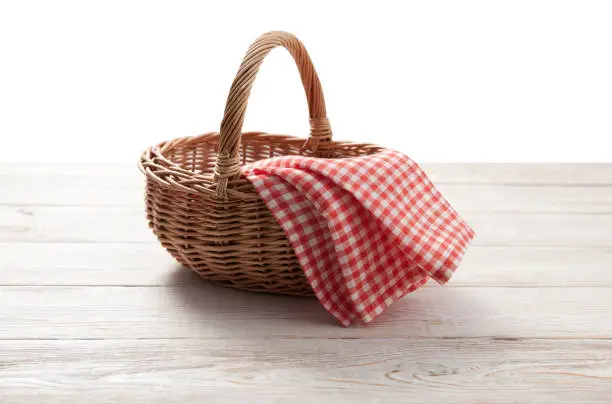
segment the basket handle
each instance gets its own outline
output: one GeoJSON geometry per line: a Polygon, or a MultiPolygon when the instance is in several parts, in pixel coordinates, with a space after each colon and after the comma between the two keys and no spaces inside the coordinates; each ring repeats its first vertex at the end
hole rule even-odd
{"type": "Polygon", "coordinates": [[[220,144],[214,172],[214,178],[217,184],[217,195],[221,198],[226,198],[228,181],[237,178],[240,173],[240,165],[239,154],[240,138],[249,95],[257,73],[264,59],[270,51],[276,47],[281,46],[288,50],[294,59],[299,71],[307,99],[310,117],[311,134],[305,145],[315,152],[320,142],[330,140],[332,135],[330,124],[326,116],[326,107],[320,81],[310,58],[303,44],[292,34],[280,31],[273,31],[260,36],[248,49],[230,89],[220,130],[220,144]]]}

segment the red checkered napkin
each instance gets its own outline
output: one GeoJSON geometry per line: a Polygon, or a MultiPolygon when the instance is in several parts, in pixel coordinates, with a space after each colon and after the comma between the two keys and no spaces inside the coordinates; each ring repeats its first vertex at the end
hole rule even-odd
{"type": "Polygon", "coordinates": [[[408,293],[422,286],[431,278],[442,284],[448,281],[456,269],[474,233],[436,189],[418,165],[406,156],[394,151],[383,151],[372,155],[341,159],[328,159],[297,156],[284,156],[259,161],[243,167],[243,171],[287,235],[300,263],[315,294],[323,306],[346,327],[356,320],[367,323],[382,313],[384,309],[408,293]]]}

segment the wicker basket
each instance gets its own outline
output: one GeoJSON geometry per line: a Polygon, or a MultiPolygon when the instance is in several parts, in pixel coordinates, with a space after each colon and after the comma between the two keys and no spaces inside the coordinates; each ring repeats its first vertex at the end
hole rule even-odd
{"type": "Polygon", "coordinates": [[[375,153],[383,149],[376,145],[333,141],[319,79],[303,44],[292,35],[284,32],[271,32],[259,37],[248,50],[230,90],[220,131],[193,137],[185,137],[161,143],[146,150],[141,157],[139,167],[146,177],[146,209],[149,225],[164,247],[182,264],[192,269],[204,278],[226,286],[251,291],[301,295],[311,295],[312,291],[286,235],[262,201],[249,181],[240,174],[240,166],[257,160],[286,155],[303,155],[330,158],[341,158],[375,153]],[[241,133],[248,97],[257,72],[265,56],[278,45],[286,48],[295,59],[306,94],[310,113],[311,133],[308,140],[285,135],[273,135],[260,132],[241,133]]]}

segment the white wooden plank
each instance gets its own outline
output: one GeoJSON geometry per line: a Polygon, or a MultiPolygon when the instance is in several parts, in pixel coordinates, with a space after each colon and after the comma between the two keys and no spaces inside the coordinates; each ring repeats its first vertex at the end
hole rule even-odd
{"type": "MultiPolygon", "coordinates": [[[[439,170],[452,179],[455,171],[470,173],[464,182],[442,181],[438,183],[440,189],[458,209],[480,211],[565,212],[612,212],[612,176],[608,186],[597,181],[603,178],[598,169],[606,170],[605,166],[594,166],[591,171],[593,186],[586,186],[589,182],[572,181],[573,171],[561,164],[554,170],[546,165],[533,167],[535,179],[527,173],[523,173],[531,183],[515,184],[519,178],[517,173],[525,171],[517,168],[503,170],[499,167],[492,172],[516,172],[512,178],[501,178],[515,185],[500,185],[492,183],[488,180],[491,173],[488,165],[469,166],[459,165],[446,165],[439,170]],[[557,177],[563,175],[570,179],[570,184],[558,185],[534,186],[545,180],[547,174],[549,181],[563,181],[557,177]]],[[[100,168],[96,165],[52,166],[45,171],[42,165],[39,172],[29,167],[16,165],[24,171],[7,166],[0,173],[0,188],[4,191],[0,195],[0,204],[23,206],[48,205],[67,206],[143,206],[144,179],[133,165],[110,165],[100,168]]],[[[585,181],[589,181],[588,170],[582,168],[577,175],[585,181]]]]}
{"type": "Polygon", "coordinates": [[[55,242],[59,241],[70,242],[152,242],[156,239],[146,225],[144,206],[140,207],[24,207],[0,206],[0,241],[5,242],[25,241],[32,242],[55,242]]]}
{"type": "MultiPolygon", "coordinates": [[[[536,212],[579,213],[583,212],[612,214],[612,186],[542,186],[520,185],[458,184],[440,184],[438,188],[454,207],[461,211],[498,212],[536,212]]],[[[144,203],[144,183],[125,188],[121,188],[113,184],[108,187],[89,186],[85,187],[66,182],[50,185],[55,182],[50,177],[46,184],[33,189],[30,183],[21,182],[3,186],[4,192],[0,194],[0,205],[10,205],[18,207],[45,206],[125,206],[143,207],[144,203]]]]}
{"type": "Polygon", "coordinates": [[[437,187],[448,201],[460,212],[503,212],[544,213],[595,213],[612,214],[612,186],[547,186],[517,185],[441,184],[437,187]]]}
{"type": "Polygon", "coordinates": [[[163,288],[137,287],[1,287],[0,292],[0,339],[69,338],[231,338],[284,337],[293,338],[340,337],[489,337],[578,338],[612,338],[612,318],[609,313],[612,302],[612,288],[425,288],[410,295],[393,306],[369,326],[341,328],[314,298],[300,298],[241,292],[214,286],[202,281],[183,286],[163,288]]]}
{"type": "MultiPolygon", "coordinates": [[[[562,185],[575,184],[582,185],[595,184],[600,185],[604,184],[612,185],[612,164],[602,163],[533,163],[529,164],[497,163],[426,163],[420,162],[421,166],[436,183],[501,184],[535,184],[562,185]]],[[[31,164],[7,163],[0,163],[0,185],[7,181],[30,182],[34,185],[47,184],[42,180],[48,180],[44,173],[50,173],[61,182],[69,181],[75,185],[90,186],[141,186],[143,177],[135,166],[139,156],[135,156],[134,163],[35,163],[31,164]]]]}
{"type": "MultiPolygon", "coordinates": [[[[157,243],[100,244],[96,243],[0,243],[0,285],[69,285],[166,286],[184,282],[171,274],[180,265],[157,243]]],[[[185,281],[194,281],[185,269],[185,281]]]]}
{"type": "Polygon", "coordinates": [[[16,164],[0,164],[0,188],[4,191],[0,196],[0,204],[8,204],[24,206],[39,205],[80,206],[110,206],[143,205],[145,179],[135,164],[41,164],[28,165],[16,164]]]}
{"type": "Polygon", "coordinates": [[[407,339],[340,340],[246,339],[222,340],[175,340],[57,341],[3,341],[0,350],[0,398],[3,403],[51,402],[58,403],[80,402],[86,396],[88,402],[177,402],[186,403],[247,401],[252,402],[340,403],[349,401],[386,403],[423,402],[446,403],[509,403],[526,402],[585,403],[608,402],[612,384],[612,341],[577,341],[529,340],[519,341],[407,339]]]}
{"type": "Polygon", "coordinates": [[[137,167],[138,155],[132,163],[9,163],[0,163],[0,183],[7,184],[13,184],[23,182],[31,182],[35,185],[45,184],[44,180],[51,181],[56,178],[60,182],[67,182],[81,186],[93,186],[97,184],[106,187],[112,184],[124,187],[131,187],[142,182],[142,175],[137,167]]]}
{"type": "Polygon", "coordinates": [[[478,231],[478,237],[449,288],[427,288],[408,296],[371,325],[340,329],[315,300],[247,293],[212,286],[174,264],[146,229],[141,196],[142,178],[132,165],[56,166],[0,166],[0,205],[0,228],[0,285],[128,285],[133,287],[0,287],[0,402],[73,402],[85,396],[92,402],[111,402],[226,401],[329,401],[402,402],[426,399],[435,402],[550,402],[603,402],[609,398],[612,324],[608,311],[612,303],[611,280],[612,215],[609,202],[612,185],[612,165],[443,165],[427,169],[442,191],[478,231]],[[539,341],[501,341],[488,338],[543,338],[539,341]],[[13,341],[17,339],[66,338],[72,341],[13,341]],[[112,341],[79,341],[74,338],[117,338],[112,341]],[[439,337],[444,339],[407,339],[403,337],[439,337]],[[571,342],[566,338],[590,338],[571,342]]]}
{"type": "Polygon", "coordinates": [[[503,184],[556,185],[612,185],[612,164],[603,163],[599,164],[595,163],[582,164],[568,163],[455,163],[437,164],[422,164],[423,169],[427,172],[432,180],[437,183],[490,184],[498,185],[503,184]]]}
{"type": "Polygon", "coordinates": [[[593,287],[612,286],[612,248],[600,248],[532,247],[486,247],[472,246],[468,251],[455,275],[448,286],[504,286],[527,287],[593,287]]]}
{"type": "Polygon", "coordinates": [[[137,187],[132,187],[123,189],[96,187],[80,187],[73,184],[63,183],[56,186],[45,186],[35,189],[31,189],[31,184],[20,184],[3,187],[3,194],[0,195],[0,205],[26,206],[142,206],[144,203],[144,183],[137,187]]]}
{"type": "MultiPolygon", "coordinates": [[[[156,243],[131,244],[104,243],[0,243],[0,285],[87,285],[166,286],[194,282],[188,271],[183,271],[184,277],[170,275],[179,267],[170,255],[156,243]]],[[[484,286],[557,287],[612,286],[612,248],[507,247],[493,247],[471,246],[459,269],[447,287],[484,286]]]]}
{"type": "Polygon", "coordinates": [[[492,213],[466,212],[462,215],[475,230],[477,234],[474,244],[488,246],[533,246],[580,247],[612,247],[612,215],[591,214],[527,213],[492,213]]]}
{"type": "MultiPolygon", "coordinates": [[[[146,224],[143,207],[24,207],[0,206],[0,242],[154,242],[155,239],[146,224]]],[[[477,237],[474,244],[484,246],[521,246],[604,247],[612,246],[612,215],[551,213],[547,214],[532,213],[488,212],[463,212],[464,216],[477,232],[477,237]]]]}

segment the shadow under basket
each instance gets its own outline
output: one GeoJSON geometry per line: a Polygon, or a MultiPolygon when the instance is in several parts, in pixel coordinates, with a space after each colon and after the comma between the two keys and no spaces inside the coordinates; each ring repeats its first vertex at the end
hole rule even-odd
{"type": "Polygon", "coordinates": [[[163,245],[177,261],[206,279],[222,285],[243,290],[309,296],[313,293],[286,234],[260,198],[252,185],[240,172],[241,166],[258,160],[287,155],[300,155],[325,158],[346,158],[376,153],[384,149],[376,145],[333,141],[320,83],[304,46],[293,35],[283,32],[271,32],[262,36],[249,48],[230,91],[220,132],[176,139],[150,147],[141,156],[139,167],[146,177],[146,212],[150,227],[163,245]],[[248,96],[257,71],[264,57],[276,46],[283,46],[290,52],[297,64],[307,96],[310,114],[311,134],[308,140],[285,135],[274,135],[258,132],[241,133],[248,96]]]}

